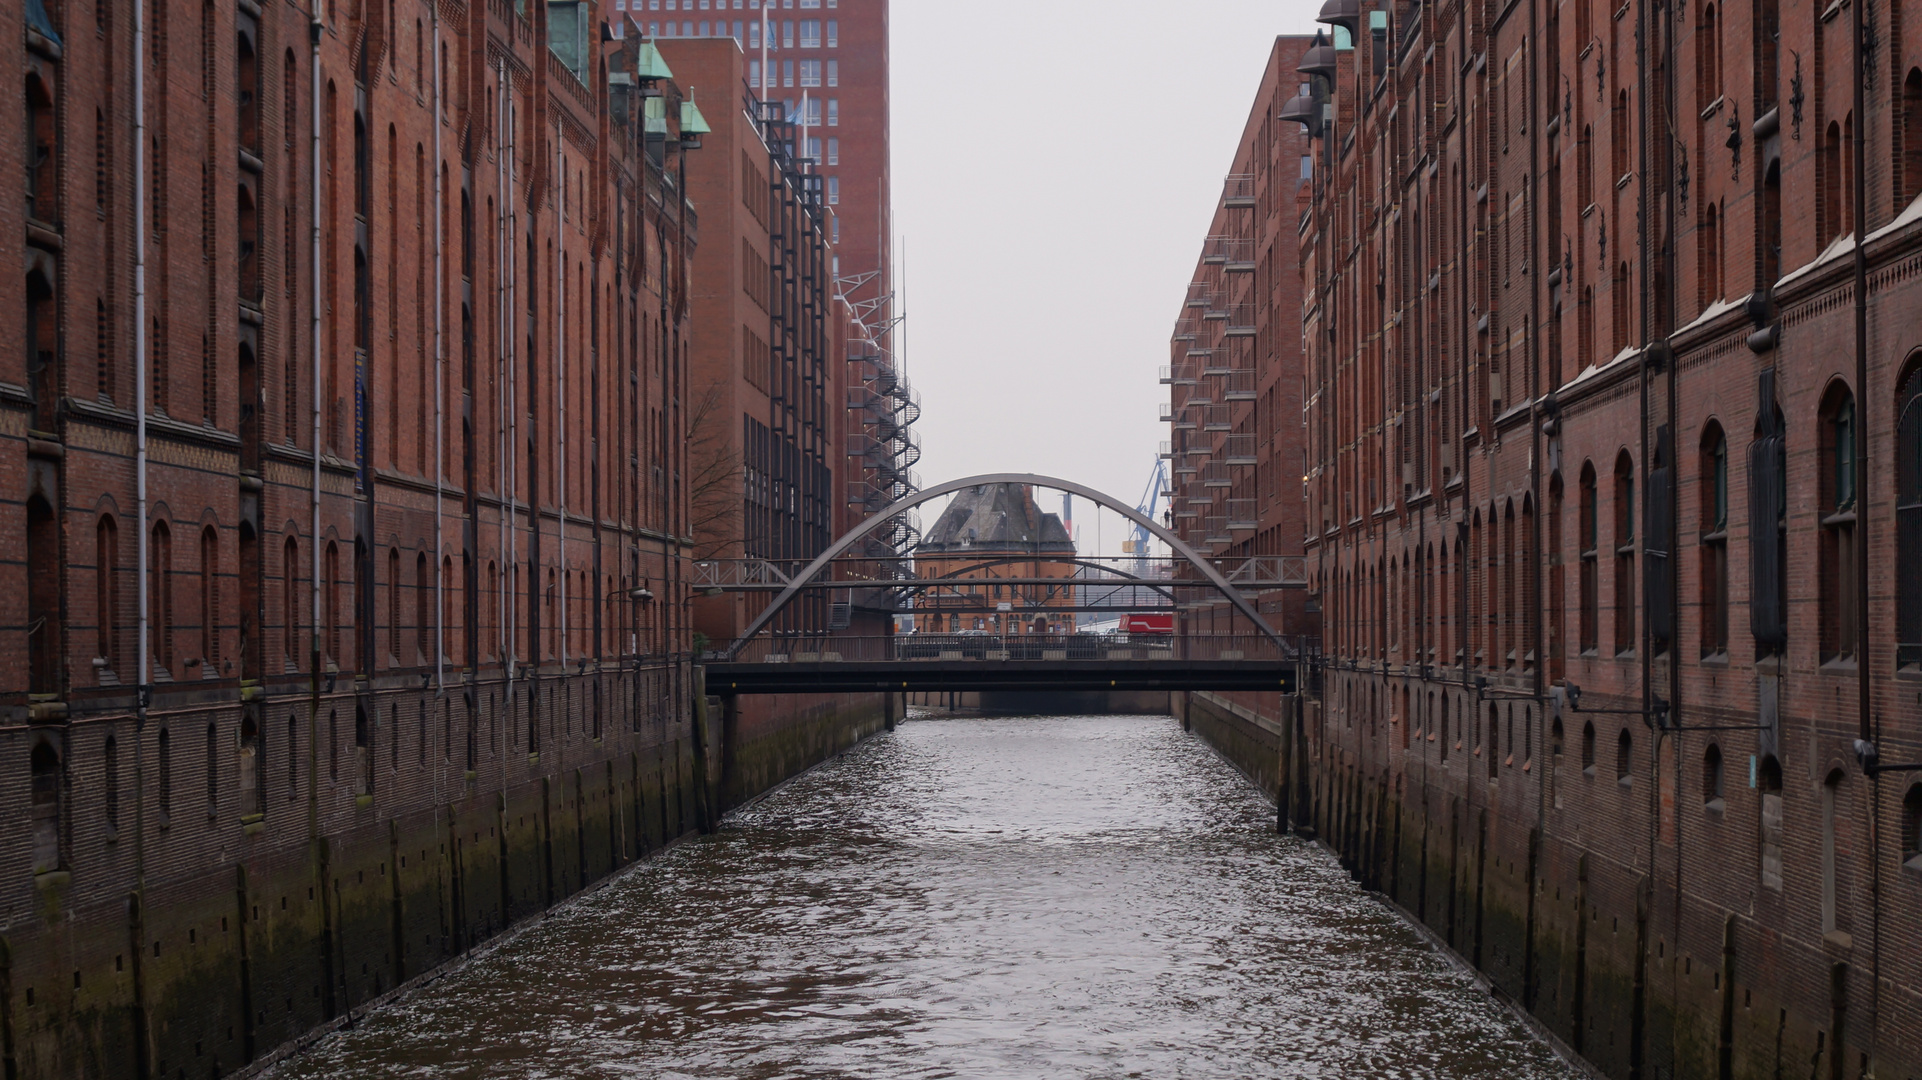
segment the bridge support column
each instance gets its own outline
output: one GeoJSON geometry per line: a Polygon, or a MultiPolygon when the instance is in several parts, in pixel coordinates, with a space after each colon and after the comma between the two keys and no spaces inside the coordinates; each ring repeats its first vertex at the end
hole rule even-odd
{"type": "Polygon", "coordinates": [[[889,691],[884,694],[884,715],[885,731],[892,732],[896,730],[897,722],[897,692],[889,691]]]}

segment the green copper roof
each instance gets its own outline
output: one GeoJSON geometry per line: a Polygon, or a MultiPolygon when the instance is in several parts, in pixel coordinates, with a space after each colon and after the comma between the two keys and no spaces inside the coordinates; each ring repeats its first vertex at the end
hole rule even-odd
{"type": "Polygon", "coordinates": [[[639,48],[634,73],[637,78],[663,80],[672,79],[673,75],[665,60],[652,40],[644,40],[639,48]]]}
{"type": "Polygon", "coordinates": [[[681,104],[680,128],[683,136],[702,136],[712,131],[694,101],[690,99],[681,104]]]}

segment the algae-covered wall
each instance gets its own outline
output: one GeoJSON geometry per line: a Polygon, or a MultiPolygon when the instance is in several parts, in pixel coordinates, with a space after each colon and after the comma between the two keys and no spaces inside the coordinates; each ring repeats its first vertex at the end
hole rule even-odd
{"type": "MultiPolygon", "coordinates": [[[[0,1077],[10,1080],[224,1076],[266,1059],[707,822],[713,816],[879,730],[889,721],[880,696],[753,700],[733,725],[701,721],[697,671],[683,666],[537,677],[440,693],[365,689],[304,698],[77,722],[63,732],[70,773],[59,810],[62,869],[35,875],[26,827],[0,834],[0,864],[20,868],[0,897],[0,1077]]],[[[27,732],[0,729],[0,806],[28,807],[27,732]]]]}
{"type": "MultiPolygon", "coordinates": [[[[1329,704],[1309,699],[1255,700],[1252,695],[1177,694],[1182,721],[1279,802],[1287,827],[1325,843],[1357,880],[1397,904],[1602,1075],[1623,1080],[1922,1077],[1922,1024],[1908,1024],[1919,1004],[1898,980],[1917,976],[1912,965],[1886,972],[1879,1001],[1853,964],[1849,935],[1797,933],[1802,920],[1765,886],[1746,890],[1740,906],[1716,902],[1716,893],[1758,860],[1752,845],[1723,843],[1682,859],[1673,838],[1679,793],[1629,763],[1619,772],[1608,756],[1563,743],[1561,723],[1508,705],[1465,700],[1427,711],[1428,724],[1399,709],[1376,712],[1350,700],[1337,680],[1329,704]],[[1880,1009],[1879,1040],[1872,1054],[1863,1035],[1880,1009]]],[[[1730,785],[1705,812],[1719,829],[1752,796],[1730,785]]],[[[1898,895],[1916,883],[1899,879],[1884,886],[1898,895]]]]}

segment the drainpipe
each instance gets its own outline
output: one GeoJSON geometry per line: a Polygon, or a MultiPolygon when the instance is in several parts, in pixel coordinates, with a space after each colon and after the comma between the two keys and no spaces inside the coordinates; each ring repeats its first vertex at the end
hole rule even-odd
{"type": "Polygon", "coordinates": [[[558,189],[554,271],[556,282],[555,324],[556,378],[557,501],[559,512],[557,529],[558,553],[556,651],[563,669],[569,659],[567,585],[569,574],[566,551],[567,505],[566,444],[566,287],[565,229],[567,212],[567,181],[564,140],[561,140],[557,152],[558,189]]]}
{"type": "Polygon", "coordinates": [[[518,673],[518,590],[514,586],[518,569],[518,501],[519,459],[518,424],[519,420],[516,341],[518,333],[518,206],[516,202],[518,112],[510,89],[505,90],[505,109],[514,112],[511,117],[504,114],[510,144],[504,153],[507,182],[502,202],[506,214],[504,275],[507,297],[506,314],[507,326],[505,360],[507,375],[503,389],[503,399],[507,414],[504,434],[506,450],[502,457],[507,479],[504,513],[507,549],[502,578],[503,606],[509,617],[503,622],[507,633],[504,644],[509,691],[518,673]]]}
{"type": "MultiPolygon", "coordinates": [[[[495,301],[498,318],[497,390],[496,394],[497,424],[496,488],[501,500],[497,552],[507,551],[511,495],[505,481],[508,455],[512,452],[507,434],[508,355],[512,347],[512,311],[507,296],[512,239],[509,229],[511,191],[507,182],[507,160],[513,152],[512,127],[508,112],[511,101],[507,68],[503,57],[497,66],[497,236],[497,260],[503,271],[495,277],[495,301]]],[[[504,564],[496,582],[497,644],[502,654],[496,659],[505,666],[508,625],[506,581],[511,564],[504,564]]]]}
{"type": "MultiPolygon", "coordinates": [[[[148,191],[145,112],[146,4],[136,3],[133,7],[133,87],[135,191],[133,201],[134,217],[133,316],[135,335],[135,436],[137,540],[137,587],[138,599],[136,733],[134,744],[135,798],[134,850],[137,882],[144,879],[144,794],[141,749],[151,690],[149,565],[147,392],[148,362],[146,263],[148,191]]],[[[137,1041],[144,1076],[145,1036],[137,1041]]]]}
{"type": "Polygon", "coordinates": [[[312,444],[310,504],[312,542],[311,547],[310,722],[308,726],[308,803],[310,835],[317,835],[318,825],[316,763],[318,710],[320,705],[322,647],[321,630],[322,607],[321,560],[322,354],[323,269],[322,254],[322,83],[320,50],[324,26],[321,13],[323,0],[313,0],[309,24],[311,83],[310,180],[311,196],[310,251],[311,294],[310,339],[312,366],[310,419],[312,444]]]}
{"type": "Polygon", "coordinates": [[[445,689],[445,602],[443,514],[444,460],[443,405],[444,383],[444,174],[442,139],[445,105],[440,63],[441,45],[438,7],[436,3],[432,16],[434,83],[433,141],[434,155],[434,245],[435,307],[434,321],[435,377],[435,574],[436,586],[435,645],[435,682],[437,695],[444,695],[445,689]]]}
{"type": "MultiPolygon", "coordinates": [[[[1872,715],[1871,678],[1872,656],[1869,646],[1869,527],[1871,520],[1867,470],[1869,415],[1864,408],[1868,400],[1867,292],[1866,241],[1867,237],[1865,84],[1868,77],[1864,1],[1850,4],[1852,21],[1853,107],[1852,217],[1855,242],[1853,255],[1856,434],[1853,468],[1856,505],[1857,639],[1858,739],[1874,742],[1879,739],[1879,718],[1872,715]]],[[[1873,1061],[1878,1043],[1881,969],[1881,865],[1879,838],[1879,774],[1871,773],[1869,829],[1873,934],[1871,963],[1870,1056],[1873,1061]]]]}

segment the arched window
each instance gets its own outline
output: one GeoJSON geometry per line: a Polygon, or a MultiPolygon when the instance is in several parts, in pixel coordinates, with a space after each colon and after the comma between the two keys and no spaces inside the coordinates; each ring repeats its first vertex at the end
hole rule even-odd
{"type": "Polygon", "coordinates": [[[1922,783],[1916,783],[1910,787],[1904,799],[1903,825],[1901,847],[1903,857],[1909,867],[1922,871],[1922,783]]]}
{"type": "Polygon", "coordinates": [[[1580,567],[1580,649],[1585,655],[1599,652],[1599,514],[1597,474],[1592,462],[1584,462],[1579,481],[1580,493],[1578,536],[1580,567]]]}
{"type": "Polygon", "coordinates": [[[1723,805],[1723,756],[1718,744],[1710,743],[1705,751],[1702,769],[1702,792],[1705,806],[1711,809],[1720,810],[1723,805]]]}
{"type": "Polygon", "coordinates": [[[258,303],[262,295],[262,280],[259,255],[259,225],[252,176],[247,176],[238,184],[236,200],[240,297],[244,300],[258,303]]]}
{"type": "Polygon", "coordinates": [[[1728,564],[1727,541],[1728,507],[1727,446],[1725,434],[1718,423],[1711,421],[1705,426],[1698,459],[1698,477],[1700,573],[1699,591],[1701,639],[1700,654],[1705,657],[1726,653],[1728,641],[1728,564]]]}
{"type": "Polygon", "coordinates": [[[1617,743],[1616,772],[1618,783],[1626,787],[1632,783],[1633,771],[1633,736],[1625,725],[1619,732],[1617,743]]]}
{"type": "Polygon", "coordinates": [[[427,663],[432,654],[432,637],[433,585],[429,560],[424,550],[417,553],[416,568],[415,600],[417,663],[427,663]]]}
{"type": "Polygon", "coordinates": [[[1922,194],[1922,68],[1911,68],[1903,84],[1901,129],[1901,188],[1897,211],[1922,194]]]}
{"type": "Polygon", "coordinates": [[[205,781],[207,804],[207,815],[211,820],[217,816],[219,792],[218,778],[219,742],[217,724],[210,722],[206,727],[205,750],[205,781]]]}
{"type": "Polygon", "coordinates": [[[157,734],[157,775],[159,824],[164,828],[169,824],[171,811],[171,737],[169,729],[163,727],[157,734]]]}
{"type": "Polygon", "coordinates": [[[52,90],[38,71],[26,74],[24,95],[26,114],[25,126],[26,205],[29,218],[56,225],[59,221],[58,160],[59,148],[57,119],[52,90]]]}
{"type": "Polygon", "coordinates": [[[1778,759],[1772,754],[1764,755],[1758,767],[1759,810],[1760,818],[1758,830],[1760,871],[1763,885],[1778,892],[1783,889],[1783,860],[1782,849],[1784,832],[1781,767],[1778,759]]]}
{"type": "Polygon", "coordinates": [[[284,671],[290,672],[299,671],[299,644],[300,610],[298,579],[299,567],[298,545],[295,537],[289,535],[283,544],[282,605],[282,626],[284,671]]]}
{"type": "Polygon", "coordinates": [[[1698,231],[1698,271],[1699,301],[1702,307],[1724,295],[1721,280],[1721,252],[1719,208],[1715,202],[1705,200],[1702,218],[1698,231]]]}
{"type": "Polygon", "coordinates": [[[247,818],[264,812],[264,793],[262,789],[265,766],[262,752],[260,727],[255,712],[250,710],[242,715],[236,763],[237,788],[241,802],[241,814],[247,818]]]}
{"type": "Polygon", "coordinates": [[[1818,228],[1822,246],[1826,247],[1845,232],[1844,157],[1844,137],[1840,121],[1831,121],[1824,136],[1821,147],[1819,188],[1820,192],[1818,228]]]}
{"type": "Polygon", "coordinates": [[[176,657],[174,634],[170,528],[162,519],[153,524],[150,543],[149,628],[150,641],[157,651],[153,661],[155,679],[172,680],[173,664],[176,657]]]}
{"type": "Polygon", "coordinates": [[[1721,96],[1721,53],[1717,12],[1714,4],[1703,4],[1696,34],[1696,69],[1697,113],[1705,110],[1721,96]]]}
{"type": "Polygon", "coordinates": [[[218,621],[220,610],[218,587],[219,563],[219,548],[217,532],[211,524],[203,528],[200,540],[200,651],[203,677],[216,677],[220,674],[219,663],[220,650],[218,621]]]}
{"type": "Polygon", "coordinates": [[[1597,733],[1592,721],[1585,721],[1582,736],[1582,766],[1584,775],[1591,778],[1595,775],[1597,747],[1597,733]]]}
{"type": "Polygon", "coordinates": [[[1612,185],[1629,173],[1630,114],[1629,109],[1628,92],[1625,87],[1617,94],[1611,114],[1611,173],[1608,179],[1612,185]]]}
{"type": "Polygon", "coordinates": [[[24,336],[27,347],[28,390],[34,406],[32,426],[41,430],[53,430],[59,390],[58,366],[60,355],[59,323],[52,268],[42,252],[31,256],[36,260],[26,276],[24,293],[26,298],[24,336]]]}
{"type": "Polygon", "coordinates": [[[1838,880],[1842,868],[1838,861],[1837,822],[1840,815],[1841,789],[1844,778],[1843,772],[1837,769],[1831,771],[1825,778],[1821,792],[1821,906],[1822,928],[1825,934],[1836,932],[1842,929],[1843,917],[1838,900],[1839,895],[1838,880]]]}
{"type": "Polygon", "coordinates": [[[249,14],[242,14],[239,19],[237,34],[236,65],[237,129],[240,147],[259,159],[261,153],[258,63],[254,38],[255,33],[254,18],[249,14]]]}
{"type": "Polygon", "coordinates": [[[364,706],[357,706],[355,716],[355,765],[356,795],[371,797],[374,793],[375,771],[374,767],[375,749],[370,719],[364,706]]]}
{"type": "Polygon", "coordinates": [[[1614,652],[1618,655],[1632,653],[1635,647],[1636,616],[1635,545],[1635,491],[1634,464],[1627,451],[1623,450],[1618,456],[1614,473],[1614,652]]]}
{"type": "Polygon", "coordinates": [[[324,640],[327,652],[326,659],[338,667],[342,654],[340,644],[340,592],[341,582],[338,545],[334,542],[329,542],[325,551],[324,610],[324,640]]]}
{"type": "Polygon", "coordinates": [[[27,624],[30,692],[36,694],[58,694],[62,691],[61,568],[58,519],[48,500],[36,492],[27,502],[26,566],[27,572],[27,624]]]}
{"type": "Polygon", "coordinates": [[[398,546],[389,550],[387,590],[388,658],[390,666],[399,666],[401,650],[401,615],[402,609],[400,576],[401,560],[398,546]]]}
{"type": "Polygon", "coordinates": [[[1618,354],[1631,344],[1633,299],[1630,293],[1630,277],[1628,265],[1624,260],[1618,264],[1612,280],[1610,299],[1612,322],[1611,354],[1618,354]]]}
{"type": "Polygon", "coordinates": [[[1821,658],[1825,661],[1846,661],[1856,658],[1860,600],[1855,535],[1857,508],[1855,495],[1857,430],[1852,395],[1847,386],[1838,381],[1832,383],[1823,399],[1820,415],[1821,470],[1819,511],[1821,554],[1821,658]]]}
{"type": "Polygon", "coordinates": [[[63,780],[60,754],[52,741],[53,735],[47,735],[34,745],[30,755],[32,836],[34,870],[36,874],[56,871],[62,868],[62,806],[63,780]]]}
{"type": "MultiPolygon", "coordinates": [[[[1906,567],[1922,566],[1922,361],[1913,360],[1897,394],[1895,434],[1896,530],[1896,565],[1906,567]]],[[[1897,666],[1922,670],[1922,574],[1895,574],[1897,594],[1897,666]]]]}
{"type": "Polygon", "coordinates": [[[119,790],[118,753],[117,738],[110,734],[104,740],[102,750],[103,779],[104,783],[103,800],[109,840],[117,839],[119,824],[119,790]]]}

